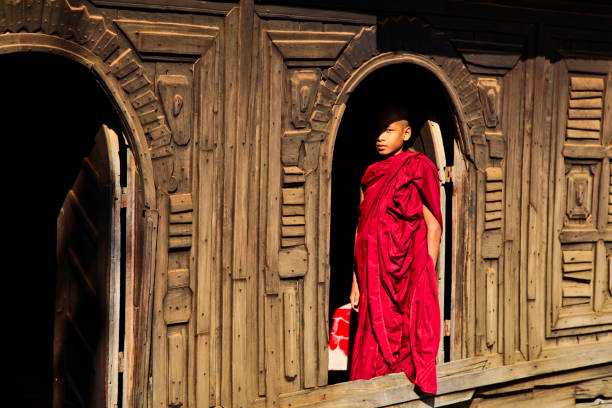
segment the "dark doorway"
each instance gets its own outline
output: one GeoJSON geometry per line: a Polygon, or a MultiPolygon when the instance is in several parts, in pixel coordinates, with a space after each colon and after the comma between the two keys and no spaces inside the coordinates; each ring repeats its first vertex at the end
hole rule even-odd
{"type": "Polygon", "coordinates": [[[6,237],[3,244],[4,259],[12,266],[6,269],[5,299],[9,308],[9,322],[5,327],[12,338],[7,367],[10,367],[9,386],[10,394],[19,397],[19,406],[36,407],[52,407],[54,302],[56,283],[56,222],[59,210],[81,167],[81,161],[92,148],[96,133],[103,123],[121,134],[121,124],[109,99],[88,69],[65,58],[41,53],[19,53],[0,56],[0,93],[3,100],[1,112],[5,153],[2,165],[8,185],[5,192],[4,232],[6,237]]]}
{"type": "MultiPolygon", "coordinates": [[[[447,167],[453,165],[453,140],[456,136],[454,117],[441,84],[433,74],[417,66],[408,64],[395,64],[377,70],[364,79],[350,96],[338,132],[334,149],[332,172],[330,245],[330,287],[329,312],[330,320],[336,308],[348,303],[352,283],[354,240],[359,215],[360,181],[367,167],[380,158],[375,150],[375,141],[379,131],[376,119],[389,106],[403,106],[411,113],[411,128],[416,136],[427,119],[434,119],[439,125],[442,134],[447,167]]],[[[452,184],[445,184],[446,196],[446,246],[445,295],[448,299],[445,303],[444,317],[449,320],[450,312],[451,244],[452,184]]],[[[349,371],[329,371],[329,384],[348,381],[349,371]]],[[[351,333],[349,353],[349,363],[357,317],[353,311],[351,318],[351,333]]],[[[421,143],[414,135],[409,143],[415,142],[410,148],[421,150],[421,143]]]]}

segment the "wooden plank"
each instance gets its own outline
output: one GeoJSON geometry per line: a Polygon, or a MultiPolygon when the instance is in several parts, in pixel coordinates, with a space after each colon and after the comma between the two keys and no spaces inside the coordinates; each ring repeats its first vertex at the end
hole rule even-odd
{"type": "Polygon", "coordinates": [[[499,229],[502,227],[503,221],[504,220],[498,219],[497,220],[487,221],[485,223],[485,230],[488,230],[499,229]]]}
{"type": "Polygon", "coordinates": [[[501,181],[502,179],[502,171],[501,167],[489,167],[485,169],[486,179],[489,182],[497,181],[501,181]]]}
{"type": "Polygon", "coordinates": [[[573,99],[580,99],[598,97],[602,96],[602,92],[600,91],[570,91],[570,98],[573,99]]]}
{"type": "MultiPolygon", "coordinates": [[[[567,129],[592,130],[599,131],[601,128],[601,120],[597,119],[569,119],[567,122],[567,129]]],[[[568,132],[568,137],[570,137],[569,134],[568,132]]]]}
{"type": "Polygon", "coordinates": [[[485,210],[486,212],[501,211],[502,209],[502,202],[500,201],[495,201],[493,202],[486,202],[485,205],[485,210]]]}
{"type": "MultiPolygon", "coordinates": [[[[486,279],[477,279],[476,276],[486,276],[487,268],[483,253],[484,239],[485,222],[489,213],[484,213],[485,217],[480,216],[476,218],[475,233],[475,245],[476,249],[475,270],[472,287],[474,291],[472,297],[471,302],[473,306],[473,320],[469,321],[466,332],[466,336],[473,339],[473,355],[481,355],[486,353],[486,279]]],[[[481,214],[484,212],[486,184],[486,175],[482,172],[476,172],[476,213],[481,214]]],[[[488,158],[487,148],[486,144],[474,144],[474,156],[477,166],[484,166],[488,158]]],[[[498,218],[501,219],[501,210],[498,218]]]]}
{"type": "Polygon", "coordinates": [[[342,49],[346,45],[346,41],[322,40],[277,40],[273,42],[278,47],[284,58],[289,59],[336,59],[342,49]]]}
{"type": "MultiPolygon", "coordinates": [[[[161,356],[167,356],[167,352],[168,340],[166,323],[164,319],[164,299],[167,289],[167,279],[165,278],[168,268],[168,225],[169,199],[167,195],[163,194],[159,194],[157,201],[159,206],[159,217],[155,269],[155,287],[153,310],[153,323],[152,342],[153,350],[161,356]]],[[[168,357],[152,358],[152,371],[153,375],[152,386],[152,406],[166,406],[168,399],[168,357]]]]}
{"type": "Polygon", "coordinates": [[[579,297],[575,298],[563,298],[562,301],[562,306],[565,307],[583,304],[589,304],[591,299],[589,298],[591,297],[579,297]]]}
{"type": "Polygon", "coordinates": [[[469,192],[469,180],[467,176],[467,169],[457,142],[453,141],[454,159],[454,182],[453,195],[452,218],[460,220],[466,212],[468,220],[464,223],[460,221],[451,225],[453,242],[451,250],[451,257],[456,261],[451,264],[451,321],[450,354],[451,359],[460,359],[465,357],[463,329],[465,317],[466,304],[465,299],[465,277],[469,275],[470,265],[468,261],[472,242],[471,218],[473,218],[472,211],[465,211],[472,206],[469,192]]]}
{"type": "Polygon", "coordinates": [[[487,182],[486,185],[486,191],[488,192],[501,191],[503,186],[502,182],[487,182]]]}
{"type": "MultiPolygon", "coordinates": [[[[265,391],[265,383],[259,379],[260,375],[255,375],[261,367],[258,356],[260,348],[259,329],[259,319],[254,318],[252,311],[261,307],[262,312],[263,285],[257,279],[263,270],[258,263],[261,259],[260,244],[264,230],[264,224],[259,224],[259,215],[262,210],[259,205],[262,199],[261,186],[263,165],[262,164],[262,153],[265,148],[261,140],[266,136],[260,131],[265,107],[261,102],[264,85],[262,80],[264,67],[262,62],[263,58],[261,26],[263,22],[250,9],[253,16],[253,27],[251,32],[254,42],[250,47],[252,55],[250,87],[248,105],[250,110],[249,120],[246,124],[249,134],[248,139],[251,144],[249,158],[249,202],[258,204],[250,204],[248,212],[249,227],[247,237],[247,262],[250,278],[247,282],[247,309],[246,332],[256,337],[246,343],[246,354],[250,356],[247,374],[246,390],[247,398],[251,399],[254,395],[258,395],[260,390],[265,391]]],[[[248,29],[244,33],[248,35],[248,29]]]]}
{"type": "Polygon", "coordinates": [[[277,322],[281,319],[280,300],[278,296],[280,284],[278,274],[278,255],[280,242],[279,229],[280,218],[281,182],[281,133],[282,113],[281,98],[275,97],[284,93],[285,72],[281,56],[273,45],[269,44],[266,50],[270,58],[269,65],[269,92],[269,115],[267,123],[269,133],[267,163],[268,167],[268,198],[269,206],[267,214],[268,220],[266,239],[267,243],[266,251],[267,267],[265,284],[266,294],[266,311],[265,318],[268,323],[265,327],[265,341],[266,381],[266,407],[278,407],[280,364],[280,339],[277,328],[268,322],[277,322]]]}
{"type": "Polygon", "coordinates": [[[567,230],[569,231],[564,231],[559,234],[559,239],[561,243],[586,242],[593,242],[599,239],[603,239],[604,241],[608,241],[612,240],[612,233],[609,231],[585,230],[572,230],[574,231],[567,230]]]}
{"type": "Polygon", "coordinates": [[[564,250],[563,253],[563,263],[582,263],[587,262],[592,263],[594,259],[594,254],[592,250],[580,251],[582,250],[564,250]]]}
{"type": "Polygon", "coordinates": [[[500,201],[503,200],[503,192],[499,191],[497,192],[492,192],[486,193],[486,194],[485,198],[486,202],[500,201]]]}
{"type": "Polygon", "coordinates": [[[181,194],[173,194],[169,196],[170,204],[170,213],[176,213],[185,211],[189,211],[193,210],[193,205],[191,193],[185,193],[181,194]]]}
{"type": "Polygon", "coordinates": [[[304,215],[305,213],[305,207],[302,205],[283,205],[282,208],[282,215],[285,216],[304,215]]]}
{"type": "Polygon", "coordinates": [[[568,387],[542,390],[537,389],[532,392],[516,394],[489,399],[478,398],[474,399],[470,407],[485,408],[494,407],[505,408],[509,408],[518,406],[528,408],[538,408],[544,406],[563,408],[571,408],[575,407],[574,392],[573,387],[568,387]]]}
{"type": "Polygon", "coordinates": [[[317,245],[318,231],[317,227],[319,216],[318,187],[319,174],[318,170],[319,152],[319,142],[305,143],[305,151],[304,170],[308,173],[304,189],[305,197],[305,211],[306,227],[305,232],[306,246],[309,250],[307,272],[303,282],[303,347],[302,352],[304,389],[318,386],[318,362],[320,358],[318,347],[318,324],[323,323],[318,321],[317,303],[318,293],[317,288],[318,274],[317,245]]]}
{"type": "Polygon", "coordinates": [[[569,283],[565,281],[562,288],[562,297],[572,297],[570,298],[578,297],[590,297],[592,294],[592,289],[590,284],[583,284],[575,282],[569,283]]]}
{"type": "Polygon", "coordinates": [[[546,233],[547,229],[547,211],[548,187],[547,183],[537,183],[533,182],[549,172],[550,142],[550,135],[546,133],[551,129],[547,106],[552,106],[551,66],[547,59],[542,56],[535,57],[536,63],[535,67],[534,102],[533,138],[534,142],[532,149],[530,194],[528,243],[529,249],[527,271],[528,329],[528,340],[529,346],[528,359],[533,360],[540,356],[545,329],[545,321],[542,317],[545,313],[545,296],[544,291],[546,274],[540,271],[546,271],[546,252],[541,249],[547,247],[546,233]]]}
{"type": "Polygon", "coordinates": [[[175,249],[186,248],[190,247],[192,242],[192,236],[173,236],[169,238],[169,248],[175,249]]]}
{"type": "Polygon", "coordinates": [[[136,346],[135,342],[136,336],[135,330],[136,318],[136,311],[134,306],[135,294],[135,277],[136,273],[143,275],[144,271],[136,271],[137,257],[141,256],[137,249],[142,238],[139,233],[141,227],[140,212],[137,207],[139,191],[138,183],[140,176],[137,170],[132,152],[129,148],[126,153],[127,158],[126,169],[126,189],[127,193],[126,208],[125,268],[125,284],[124,345],[123,349],[124,357],[123,384],[123,393],[122,406],[135,406],[135,383],[134,378],[136,374],[136,346]]]}
{"type": "Polygon", "coordinates": [[[164,319],[167,325],[188,322],[191,316],[192,292],[189,287],[180,287],[178,288],[168,289],[168,290],[164,298],[164,319]]]}
{"type": "Polygon", "coordinates": [[[298,329],[297,320],[298,313],[297,306],[296,292],[294,287],[288,287],[283,291],[284,319],[284,370],[285,376],[288,380],[292,380],[298,375],[299,359],[298,353],[297,334],[298,329]]]}
{"type": "Polygon", "coordinates": [[[503,247],[501,230],[494,230],[490,231],[485,231],[484,234],[482,244],[482,255],[484,259],[497,259],[500,255],[503,247]]]}
{"type": "Polygon", "coordinates": [[[569,272],[586,271],[592,271],[593,267],[593,263],[591,262],[581,262],[577,263],[564,263],[562,267],[564,274],[569,272]]]}
{"type": "Polygon", "coordinates": [[[306,274],[308,267],[308,252],[304,246],[293,247],[280,250],[279,255],[279,274],[280,278],[295,278],[302,277],[306,274]]]}
{"type": "Polygon", "coordinates": [[[486,276],[486,345],[490,348],[496,343],[497,325],[497,268],[489,267],[488,266],[486,276]]]}
{"type": "Polygon", "coordinates": [[[281,247],[285,248],[286,247],[298,246],[306,244],[305,243],[305,237],[301,236],[297,236],[299,237],[289,237],[285,238],[285,237],[281,238],[281,247]]]}
{"type": "Polygon", "coordinates": [[[182,33],[161,32],[151,31],[138,31],[136,34],[136,48],[140,51],[145,53],[166,54],[192,55],[197,56],[204,54],[216,37],[209,35],[202,35],[182,33]]]}
{"type": "Polygon", "coordinates": [[[598,397],[604,397],[608,398],[612,397],[612,376],[605,378],[597,379],[580,383],[575,388],[575,399],[592,399],[598,397]]]}
{"type": "Polygon", "coordinates": [[[607,288],[605,284],[608,274],[607,268],[608,264],[606,252],[606,247],[604,242],[600,240],[597,242],[595,252],[595,267],[594,272],[592,293],[593,299],[593,310],[595,314],[600,315],[602,311],[606,297],[607,288]]]}
{"type": "Polygon", "coordinates": [[[287,185],[288,184],[303,184],[305,181],[305,176],[303,175],[292,175],[284,174],[283,177],[283,184],[287,185]]]}
{"type": "Polygon", "coordinates": [[[568,114],[568,119],[600,119],[602,116],[602,109],[569,109],[568,114]]]}
{"type": "Polygon", "coordinates": [[[167,332],[168,365],[169,369],[167,377],[168,385],[168,400],[170,405],[179,406],[185,405],[187,401],[187,333],[186,325],[170,326],[167,332]]]}
{"type": "Polygon", "coordinates": [[[594,131],[592,130],[584,130],[574,129],[568,128],[566,134],[568,139],[598,139],[600,138],[600,134],[599,130],[594,131]]]}
{"type": "Polygon", "coordinates": [[[304,194],[304,188],[300,187],[295,188],[283,188],[282,191],[283,204],[288,205],[302,205],[305,203],[304,194]]]}
{"type": "Polygon", "coordinates": [[[305,217],[303,216],[283,216],[282,219],[282,224],[286,226],[297,225],[305,225],[305,217]]]}
{"type": "Polygon", "coordinates": [[[169,235],[172,236],[191,236],[193,232],[193,225],[191,224],[170,224],[169,227],[169,235]]]}
{"type": "Polygon", "coordinates": [[[301,237],[305,236],[305,226],[301,225],[303,226],[283,226],[281,227],[282,237],[301,237]]]}
{"type": "Polygon", "coordinates": [[[469,390],[463,391],[433,397],[429,396],[423,397],[423,399],[395,405],[393,405],[393,408],[423,408],[448,406],[471,400],[474,394],[474,390],[469,390]]]}
{"type": "MultiPolygon", "coordinates": [[[[237,129],[238,121],[234,120],[233,116],[238,114],[238,106],[240,74],[239,69],[239,23],[240,12],[239,8],[233,8],[227,15],[225,22],[223,53],[223,85],[224,92],[223,105],[224,121],[219,125],[223,127],[223,150],[222,191],[221,260],[222,269],[220,281],[221,289],[220,321],[219,325],[221,330],[220,347],[221,356],[232,355],[234,335],[232,327],[234,284],[231,277],[237,265],[234,265],[234,226],[237,221],[234,217],[236,170],[237,129]]],[[[222,406],[232,406],[233,400],[233,384],[234,374],[232,360],[220,357],[218,369],[221,373],[220,394],[217,398],[222,406]]]]}
{"type": "MultiPolygon", "coordinates": [[[[481,369],[458,375],[446,376],[445,372],[447,367],[452,369],[454,362],[443,364],[439,369],[438,396],[489,385],[502,383],[566,370],[570,370],[602,364],[606,364],[612,361],[612,345],[600,345],[582,347],[582,351],[565,353],[558,357],[527,362],[523,362],[510,366],[499,366],[491,368],[481,369]]],[[[296,406],[305,407],[373,407],[384,406],[417,400],[423,397],[414,392],[414,385],[401,373],[375,378],[367,381],[361,380],[338,384],[319,389],[282,396],[279,402],[279,407],[287,408],[296,406]]],[[[463,365],[465,362],[457,361],[463,365]]]]}
{"type": "Polygon", "coordinates": [[[599,77],[590,77],[570,76],[570,84],[571,90],[576,91],[603,91],[604,87],[604,82],[603,78],[599,77]]]}
{"type": "Polygon", "coordinates": [[[168,270],[168,278],[167,287],[170,289],[184,287],[188,287],[190,282],[190,278],[189,269],[185,268],[179,268],[181,269],[168,270]]]}
{"type": "Polygon", "coordinates": [[[573,99],[569,100],[569,107],[575,109],[601,109],[603,106],[603,102],[601,97],[597,98],[573,99]]]}
{"type": "Polygon", "coordinates": [[[502,211],[493,211],[491,212],[485,212],[485,221],[492,221],[497,220],[502,218],[502,211]]]}
{"type": "MultiPolygon", "coordinates": [[[[504,226],[505,234],[503,276],[504,287],[503,288],[504,309],[503,326],[503,346],[504,364],[514,364],[515,351],[519,346],[517,333],[520,323],[518,313],[520,261],[519,257],[520,243],[520,195],[521,166],[505,166],[505,192],[507,198],[504,203],[504,226]]],[[[524,63],[520,60],[513,70],[505,76],[503,87],[508,91],[504,93],[504,106],[510,107],[504,112],[506,127],[505,133],[507,138],[507,163],[522,163],[522,148],[520,130],[520,105],[514,101],[523,99],[522,79],[524,74],[524,63]]],[[[489,193],[499,195],[494,199],[487,199],[487,201],[503,200],[502,193],[489,193]]]]}
{"type": "Polygon", "coordinates": [[[376,24],[376,18],[372,15],[343,10],[320,9],[311,7],[293,7],[282,5],[272,5],[258,4],[254,7],[258,16],[276,19],[289,19],[303,21],[319,21],[342,22],[351,24],[364,25],[370,26],[376,24]]]}
{"type": "Polygon", "coordinates": [[[566,278],[584,281],[591,281],[593,278],[593,274],[591,270],[587,271],[573,272],[564,273],[562,278],[566,279],[566,278]]]}
{"type": "Polygon", "coordinates": [[[529,330],[528,301],[527,291],[528,281],[527,277],[529,261],[529,218],[531,199],[530,194],[532,158],[532,149],[534,144],[538,142],[533,139],[533,124],[535,69],[535,58],[530,58],[526,60],[524,84],[525,89],[524,96],[522,132],[523,136],[520,195],[520,233],[518,290],[519,325],[518,334],[518,340],[520,356],[525,359],[529,358],[528,341],[529,330]]]}
{"type": "Polygon", "coordinates": [[[591,159],[602,158],[606,156],[606,151],[600,146],[587,146],[583,144],[573,144],[569,143],[564,145],[562,149],[562,153],[565,158],[591,159]]]}
{"type": "Polygon", "coordinates": [[[190,212],[184,212],[172,214],[169,215],[169,223],[172,224],[180,224],[182,223],[187,224],[191,224],[193,221],[193,212],[189,211],[190,212]]]}

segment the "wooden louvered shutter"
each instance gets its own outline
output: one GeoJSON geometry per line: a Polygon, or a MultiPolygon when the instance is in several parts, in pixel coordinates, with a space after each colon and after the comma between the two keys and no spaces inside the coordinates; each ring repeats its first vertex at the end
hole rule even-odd
{"type": "Polygon", "coordinates": [[[57,256],[58,272],[54,332],[54,407],[114,407],[117,403],[119,319],[119,303],[121,246],[119,163],[118,140],[114,132],[103,125],[97,133],[94,146],[87,157],[83,159],[81,169],[66,197],[57,219],[57,256]]]}

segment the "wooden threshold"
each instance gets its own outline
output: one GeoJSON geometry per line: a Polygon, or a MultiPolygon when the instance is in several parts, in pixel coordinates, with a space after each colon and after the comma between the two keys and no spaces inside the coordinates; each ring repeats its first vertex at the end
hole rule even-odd
{"type": "MultiPolygon", "coordinates": [[[[496,355],[459,360],[443,364],[438,366],[438,391],[436,398],[449,394],[453,394],[486,386],[558,372],[612,363],[612,344],[596,344],[573,347],[566,353],[557,357],[524,362],[503,366],[494,366],[500,361],[500,356],[496,355]]],[[[371,380],[358,380],[279,396],[279,408],[332,407],[378,407],[415,401],[424,397],[415,392],[414,386],[402,373],[375,378],[371,380]]],[[[252,402],[251,407],[263,407],[266,400],[262,398],[252,402]]]]}

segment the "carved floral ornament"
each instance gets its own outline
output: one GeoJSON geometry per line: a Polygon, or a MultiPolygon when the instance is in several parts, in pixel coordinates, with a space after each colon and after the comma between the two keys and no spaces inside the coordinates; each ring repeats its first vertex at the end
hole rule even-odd
{"type": "MultiPolygon", "coordinates": [[[[0,33],[22,37],[28,33],[35,33],[40,36],[23,38],[12,42],[19,45],[22,49],[27,49],[29,43],[35,46],[40,42],[44,42],[44,35],[67,40],[71,45],[65,47],[58,43],[48,48],[53,52],[52,48],[58,48],[57,53],[71,55],[75,53],[81,56],[85,55],[86,63],[94,65],[101,65],[105,83],[112,82],[119,93],[111,91],[116,99],[130,102],[122,114],[136,120],[136,133],[146,134],[146,151],[139,152],[146,161],[172,157],[174,153],[170,142],[172,135],[163,111],[155,94],[154,85],[145,72],[139,58],[131,48],[121,46],[118,35],[109,26],[103,16],[91,14],[85,6],[74,7],[66,0],[2,0],[0,4],[0,33]]],[[[169,177],[163,167],[156,165],[154,173],[156,186],[166,185],[169,177]]],[[[177,100],[175,111],[180,111],[182,102],[177,100]]],[[[10,37],[0,45],[11,44],[10,37]]]]}

